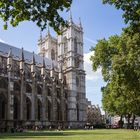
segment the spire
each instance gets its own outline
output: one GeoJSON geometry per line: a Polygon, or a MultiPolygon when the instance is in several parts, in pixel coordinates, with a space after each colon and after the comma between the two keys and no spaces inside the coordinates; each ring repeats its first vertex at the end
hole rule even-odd
{"type": "Polygon", "coordinates": [[[79,16],[79,27],[82,28],[81,18],[79,16]]]}
{"type": "Polygon", "coordinates": [[[21,69],[23,73],[21,74],[24,74],[24,52],[22,47],[21,52],[20,65],[20,71],[21,69]]]}
{"type": "Polygon", "coordinates": [[[12,49],[10,47],[7,60],[7,67],[10,71],[12,67],[12,49]]]}
{"type": "Polygon", "coordinates": [[[50,28],[49,23],[47,27],[47,32],[46,36],[50,36],[49,37],[51,36],[50,32],[50,28]]]}
{"type": "Polygon", "coordinates": [[[24,52],[22,47],[21,52],[21,61],[24,61],[24,52]]]}
{"type": "Polygon", "coordinates": [[[48,26],[47,35],[50,36],[50,28],[48,24],[48,26]]]}
{"type": "Polygon", "coordinates": [[[35,60],[34,51],[33,53],[32,60],[32,64],[35,65],[35,60]]]}
{"type": "Polygon", "coordinates": [[[12,49],[11,48],[9,49],[8,58],[12,58],[12,49]]]}
{"type": "Polygon", "coordinates": [[[69,22],[72,23],[73,22],[72,17],[72,13],[70,8],[69,15],[69,22]]]}
{"type": "Polygon", "coordinates": [[[40,40],[42,40],[42,30],[40,30],[40,40]]]}
{"type": "Polygon", "coordinates": [[[43,56],[43,68],[45,68],[46,67],[45,63],[44,54],[43,56]]]}
{"type": "Polygon", "coordinates": [[[46,68],[44,56],[43,54],[43,64],[41,70],[41,75],[44,76],[46,75],[45,68],[46,68]]]}

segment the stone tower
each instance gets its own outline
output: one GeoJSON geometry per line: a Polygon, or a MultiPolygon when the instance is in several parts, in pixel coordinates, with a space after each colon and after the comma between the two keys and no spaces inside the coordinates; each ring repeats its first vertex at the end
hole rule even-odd
{"type": "Polygon", "coordinates": [[[74,24],[73,19],[72,21],[72,16],[70,13],[69,22],[69,27],[62,30],[62,34],[58,36],[58,63],[63,66],[63,72],[65,76],[67,85],[68,85],[68,94],[67,92],[68,100],[68,121],[71,123],[68,125],[77,127],[78,126],[82,126],[84,122],[86,119],[86,103],[85,97],[86,99],[85,86],[85,73],[83,65],[83,30],[80,19],[79,21],[79,25],[74,24]]]}
{"type": "Polygon", "coordinates": [[[42,34],[40,35],[39,44],[38,42],[39,51],[39,55],[46,57],[54,61],[57,61],[57,39],[51,36],[49,29],[49,28],[48,26],[48,31],[45,37],[43,38],[42,39],[42,34]]]}
{"type": "Polygon", "coordinates": [[[67,90],[64,94],[67,99],[67,118],[66,120],[70,123],[67,125],[74,127],[79,127],[84,125],[86,120],[86,103],[85,82],[85,73],[83,64],[84,62],[83,57],[83,30],[80,19],[79,20],[79,24],[77,25],[73,22],[71,12],[68,20],[69,26],[68,28],[63,28],[62,30],[62,34],[57,36],[57,39],[56,39],[50,35],[49,28],[46,37],[42,38],[42,34],[40,37],[39,44],[38,42],[39,51],[39,55],[44,56],[56,62],[59,69],[63,74],[64,86],[66,86],[67,90]]]}

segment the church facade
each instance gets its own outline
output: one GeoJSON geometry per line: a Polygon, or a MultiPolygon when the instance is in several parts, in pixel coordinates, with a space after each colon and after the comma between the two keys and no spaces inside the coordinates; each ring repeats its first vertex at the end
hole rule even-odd
{"type": "Polygon", "coordinates": [[[69,126],[74,128],[79,127],[83,127],[87,118],[86,113],[86,103],[85,80],[85,73],[83,65],[84,62],[83,57],[83,29],[81,23],[77,25],[73,22],[70,16],[69,23],[69,27],[62,29],[62,34],[57,36],[57,38],[52,37],[49,31],[45,37],[40,37],[38,44],[39,53],[38,55],[0,42],[0,128],[7,128],[23,126],[49,126],[56,127],[60,125],[67,127],[69,126]]]}

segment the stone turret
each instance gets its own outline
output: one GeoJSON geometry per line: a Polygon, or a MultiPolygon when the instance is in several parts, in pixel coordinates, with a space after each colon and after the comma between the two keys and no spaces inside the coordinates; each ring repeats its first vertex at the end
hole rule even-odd
{"type": "Polygon", "coordinates": [[[24,54],[23,49],[22,47],[21,52],[20,65],[20,70],[23,70],[24,72],[24,63],[25,65],[24,54]]]}
{"type": "Polygon", "coordinates": [[[7,67],[9,70],[12,66],[12,60],[13,60],[12,55],[12,51],[11,47],[8,54],[7,63],[7,67]]]}
{"type": "Polygon", "coordinates": [[[46,67],[44,57],[43,58],[43,64],[41,70],[41,75],[44,76],[45,76],[46,72],[46,67]]]}
{"type": "Polygon", "coordinates": [[[36,72],[36,68],[35,63],[36,65],[35,60],[34,51],[33,53],[32,60],[31,69],[31,73],[35,73],[36,72]]]}
{"type": "Polygon", "coordinates": [[[53,61],[52,64],[50,72],[50,77],[53,78],[54,78],[55,73],[53,61]]]}

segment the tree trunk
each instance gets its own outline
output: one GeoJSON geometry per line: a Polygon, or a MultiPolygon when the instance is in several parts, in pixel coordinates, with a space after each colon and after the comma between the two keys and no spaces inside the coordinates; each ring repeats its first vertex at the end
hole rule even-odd
{"type": "Polygon", "coordinates": [[[127,129],[130,129],[130,119],[131,115],[129,113],[128,116],[127,120],[128,119],[127,129]]]}
{"type": "Polygon", "coordinates": [[[123,116],[121,115],[119,122],[119,128],[123,128],[123,123],[124,125],[123,119],[122,121],[123,116]]]}
{"type": "Polygon", "coordinates": [[[134,123],[136,116],[134,115],[133,114],[132,123],[133,129],[134,127],[134,123]]]}

